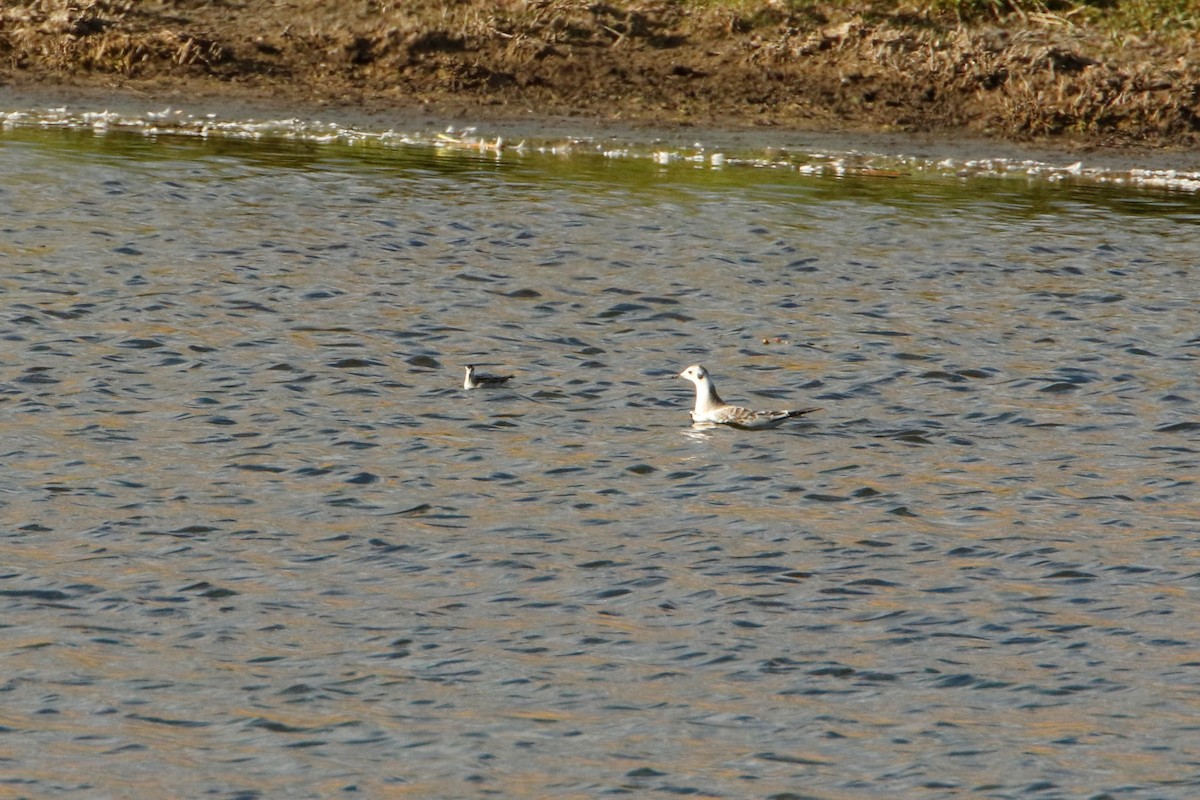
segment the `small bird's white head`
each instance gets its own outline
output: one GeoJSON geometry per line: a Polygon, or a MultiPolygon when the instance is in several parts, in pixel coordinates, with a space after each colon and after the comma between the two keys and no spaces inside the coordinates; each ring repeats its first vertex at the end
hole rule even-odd
{"type": "Polygon", "coordinates": [[[702,366],[697,364],[689,366],[680,373],[678,377],[686,378],[698,386],[702,385],[708,382],[708,374],[706,369],[702,366]]]}

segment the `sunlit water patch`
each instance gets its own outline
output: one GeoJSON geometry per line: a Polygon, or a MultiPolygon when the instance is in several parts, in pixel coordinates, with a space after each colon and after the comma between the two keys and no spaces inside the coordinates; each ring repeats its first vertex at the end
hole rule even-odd
{"type": "Polygon", "coordinates": [[[691,161],[403,144],[129,133],[113,125],[17,125],[0,134],[3,484],[0,488],[3,784],[12,796],[512,796],[683,795],[706,797],[1190,797],[1200,784],[1193,746],[1200,712],[1198,603],[1196,205],[1192,197],[1079,183],[786,169],[703,169],[691,161]],[[726,398],[765,408],[818,405],[825,410],[771,432],[692,429],[690,386],[675,373],[694,362],[707,365],[726,398]],[[505,388],[463,392],[466,363],[516,375],[505,388]]]}

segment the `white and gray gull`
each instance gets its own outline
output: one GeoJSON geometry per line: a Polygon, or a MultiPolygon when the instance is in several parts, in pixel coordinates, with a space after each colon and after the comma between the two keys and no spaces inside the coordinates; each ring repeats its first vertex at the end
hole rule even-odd
{"type": "Polygon", "coordinates": [[[473,364],[465,366],[465,376],[463,386],[465,390],[487,387],[493,387],[501,385],[511,379],[512,375],[492,375],[476,372],[476,368],[473,364]]]}
{"type": "Polygon", "coordinates": [[[725,403],[718,394],[707,370],[702,365],[691,365],[680,373],[679,377],[689,379],[696,387],[696,400],[694,409],[691,413],[692,423],[703,424],[721,424],[744,429],[764,429],[774,427],[789,419],[820,410],[816,407],[773,411],[758,411],[725,403]]]}

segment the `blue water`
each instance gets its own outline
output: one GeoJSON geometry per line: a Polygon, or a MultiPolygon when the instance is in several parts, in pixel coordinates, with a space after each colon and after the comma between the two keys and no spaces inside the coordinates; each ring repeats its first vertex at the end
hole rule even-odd
{"type": "Polygon", "coordinates": [[[1065,182],[790,171],[545,154],[101,133],[69,127],[0,132],[0,425],[4,466],[0,486],[0,793],[13,797],[773,797],[1190,798],[1200,791],[1195,743],[1200,719],[1200,505],[1196,504],[1199,202],[1190,195],[1065,182]],[[674,376],[691,362],[706,365],[726,399],[762,408],[821,405],[823,411],[769,432],[691,428],[691,385],[674,376]],[[515,375],[505,389],[463,392],[462,366],[515,375]]]}

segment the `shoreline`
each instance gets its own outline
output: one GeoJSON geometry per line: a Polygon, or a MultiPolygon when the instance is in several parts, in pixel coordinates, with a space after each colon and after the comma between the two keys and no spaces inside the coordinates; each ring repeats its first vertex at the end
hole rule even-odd
{"type": "Polygon", "coordinates": [[[475,129],[482,140],[500,137],[509,143],[529,139],[539,142],[580,141],[611,144],[616,147],[685,149],[701,146],[707,151],[758,156],[767,153],[850,155],[857,154],[930,163],[949,161],[960,164],[983,160],[1063,168],[1080,162],[1093,172],[1118,174],[1138,170],[1200,176],[1200,152],[1178,148],[1140,148],[1086,145],[1076,142],[1012,142],[964,133],[924,133],[764,128],[749,126],[614,121],[576,115],[514,115],[472,105],[450,108],[414,107],[392,102],[371,110],[352,102],[298,102],[237,87],[232,91],[183,92],[180,87],[146,86],[97,87],[33,83],[18,85],[0,83],[0,112],[40,111],[61,108],[80,114],[114,113],[139,119],[168,109],[198,120],[206,118],[233,123],[295,120],[304,124],[333,124],[359,131],[417,133],[432,137],[448,129],[475,129]]]}
{"type": "Polygon", "coordinates": [[[131,3],[106,0],[48,11],[45,3],[15,0],[0,9],[0,89],[10,96],[56,96],[97,103],[107,96],[189,109],[292,109],[305,116],[328,113],[351,119],[405,118],[518,127],[529,121],[558,130],[647,132],[684,137],[695,131],[718,131],[750,141],[848,141],[984,151],[1146,161],[1194,169],[1200,144],[1200,63],[1191,65],[1189,40],[1164,36],[1114,44],[1101,32],[1061,18],[1009,20],[1002,26],[951,26],[940,20],[844,9],[840,4],[741,3],[739,7],[642,0],[619,4],[462,0],[449,8],[437,3],[348,3],[335,6],[316,0],[243,0],[234,10],[218,4],[131,3]]]}

